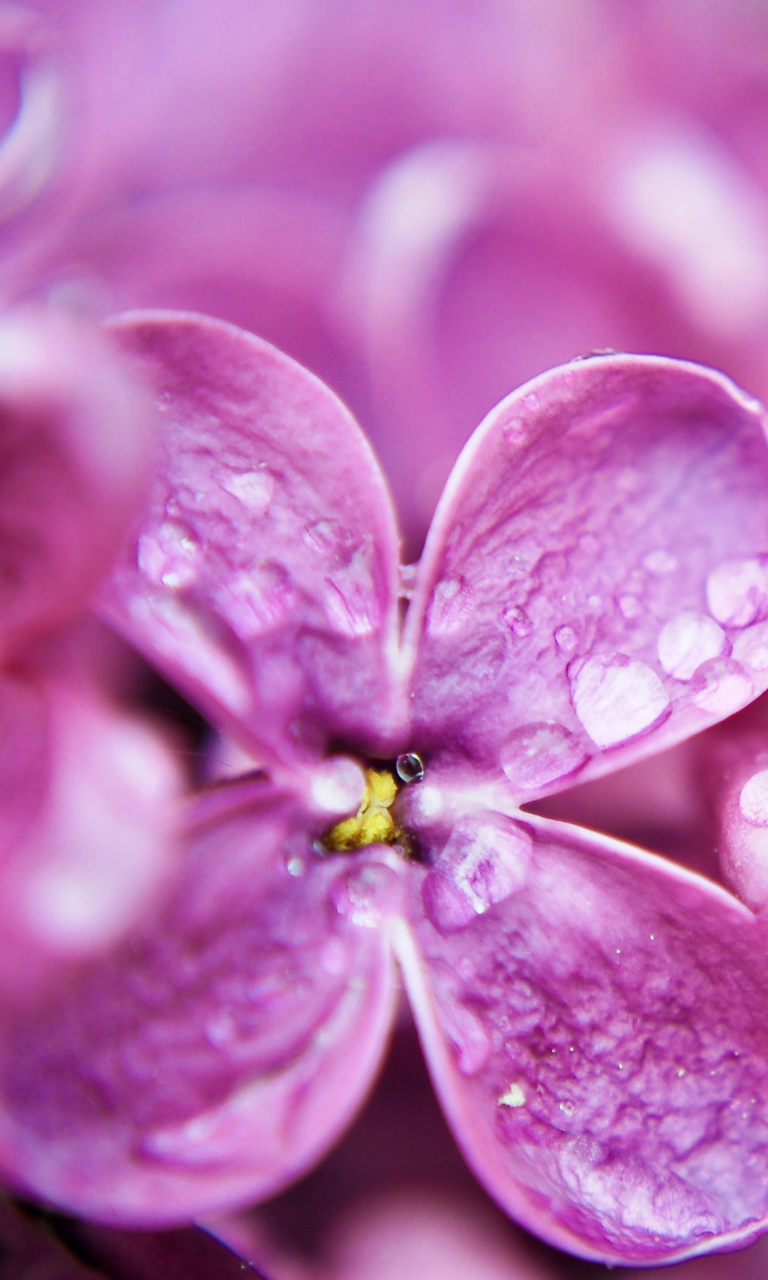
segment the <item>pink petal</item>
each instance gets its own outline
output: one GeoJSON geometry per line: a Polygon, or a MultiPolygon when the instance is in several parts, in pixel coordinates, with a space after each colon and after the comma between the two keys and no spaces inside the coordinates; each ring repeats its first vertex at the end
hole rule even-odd
{"type": "Polygon", "coordinates": [[[152,443],[152,414],[111,346],[102,336],[59,316],[30,309],[6,314],[0,323],[0,605],[0,645],[6,652],[24,646],[32,635],[58,624],[76,609],[104,571],[127,522],[144,479],[152,443]]]}
{"type": "Polygon", "coordinates": [[[168,877],[177,862],[173,803],[181,787],[178,769],[169,749],[156,733],[141,722],[101,703],[91,691],[46,677],[31,678],[7,674],[0,683],[5,723],[14,727],[4,740],[0,769],[2,784],[0,887],[0,1003],[25,1001],[38,990],[60,982],[68,964],[103,950],[123,936],[167,888],[168,877]]]}
{"type": "Polygon", "coordinates": [[[154,382],[166,426],[164,455],[138,539],[126,553],[105,593],[109,615],[212,715],[245,727],[264,749],[283,755],[316,753],[329,738],[354,739],[381,753],[398,725],[392,706],[396,607],[396,529],[385,482],[363,437],[339,401],[311,375],[270,346],[232,326],[190,314],[149,312],[130,315],[115,323],[115,333],[154,382]]]}
{"type": "Polygon", "coordinates": [[[393,1010],[392,964],[383,921],[399,906],[402,862],[356,857],[317,857],[307,833],[307,813],[268,783],[259,781],[224,788],[201,802],[193,816],[187,862],[176,898],[109,960],[93,966],[46,1010],[20,1015],[4,1037],[0,1164],[13,1183],[84,1216],[130,1225],[170,1224],[270,1194],[303,1171],[332,1142],[364,1096],[380,1057],[393,1010]]]}
{"type": "Polygon", "coordinates": [[[479,1177],[513,1217],[555,1245],[607,1263],[667,1261],[750,1240],[768,1214],[768,1117],[764,1103],[768,1081],[768,1041],[764,1014],[768,976],[761,926],[734,898],[702,878],[625,845],[538,818],[528,824],[507,823],[506,840],[528,843],[527,879],[460,925],[443,917],[425,891],[436,878],[456,884],[440,857],[413,894],[412,933],[400,932],[396,944],[434,1078],[456,1136],[479,1177]]]}
{"type": "Polygon", "coordinates": [[[414,685],[414,749],[493,770],[498,762],[517,797],[538,796],[667,746],[739,708],[768,686],[768,463],[762,410],[721,375],[690,364],[651,357],[614,356],[574,362],[528,383],[489,414],[458,462],[432,526],[408,621],[405,646],[418,656],[414,685]]]}

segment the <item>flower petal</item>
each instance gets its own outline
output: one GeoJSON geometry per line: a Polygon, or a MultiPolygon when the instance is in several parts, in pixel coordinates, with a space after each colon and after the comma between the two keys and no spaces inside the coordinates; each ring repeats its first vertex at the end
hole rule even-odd
{"type": "Polygon", "coordinates": [[[109,616],[217,719],[222,716],[276,755],[315,754],[331,738],[354,738],[375,753],[391,736],[397,594],[397,539],[392,508],[383,477],[363,437],[339,401],[309,373],[270,346],[231,325],[184,313],[132,313],[115,323],[115,333],[154,381],[166,425],[164,457],[141,532],[115,573],[106,595],[109,616]]]}
{"type": "Polygon", "coordinates": [[[530,382],[492,411],[469,444],[449,481],[430,534],[408,622],[406,647],[418,656],[414,686],[415,743],[423,751],[467,758],[482,771],[501,767],[516,796],[527,800],[664,747],[741,707],[768,686],[768,465],[763,411],[721,375],[690,364],[652,357],[610,356],[574,362],[530,382]]]}
{"type": "Polygon", "coordinates": [[[304,813],[289,796],[259,779],[219,789],[197,808],[183,881],[173,902],[109,960],[92,966],[45,1010],[30,1010],[5,1029],[0,1076],[0,1164],[8,1180],[81,1215],[124,1225],[171,1224],[273,1192],[312,1163],[345,1125],[368,1087],[382,1052],[393,1009],[392,963],[383,921],[401,902],[399,865],[370,857],[320,857],[313,851],[304,813]]]}
{"type": "Polygon", "coordinates": [[[144,479],[152,444],[152,414],[111,345],[100,335],[57,315],[31,309],[5,313],[0,324],[0,646],[7,653],[24,647],[32,636],[49,629],[72,614],[103,573],[123,532],[144,479]]]}
{"type": "Polygon", "coordinates": [[[440,857],[413,894],[411,931],[402,930],[395,943],[436,1085],[455,1133],[481,1180],[515,1218],[559,1247],[605,1262],[651,1263],[748,1242],[768,1215],[768,1035],[763,1014],[768,986],[764,926],[724,890],[687,871],[617,842],[542,819],[524,823],[495,818],[502,831],[494,847],[509,873],[511,890],[461,920],[444,913],[433,881],[441,879],[465,898],[464,888],[440,857]],[[517,848],[527,843],[524,877],[517,848]]]}
{"type": "Polygon", "coordinates": [[[175,800],[181,786],[175,759],[158,734],[143,723],[103,703],[90,690],[63,680],[7,673],[0,682],[4,724],[14,726],[4,741],[0,761],[3,803],[0,815],[0,1005],[22,1003],[69,978],[68,964],[104,950],[126,934],[165,890],[176,863],[175,800]]]}

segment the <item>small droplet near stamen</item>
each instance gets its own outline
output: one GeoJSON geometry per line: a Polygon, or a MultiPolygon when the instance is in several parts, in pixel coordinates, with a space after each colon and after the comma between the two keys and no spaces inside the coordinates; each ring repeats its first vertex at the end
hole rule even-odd
{"type": "Polygon", "coordinates": [[[395,769],[398,776],[403,783],[408,784],[421,781],[424,777],[425,773],[424,763],[419,755],[415,753],[404,753],[397,757],[395,764],[395,769]]]}

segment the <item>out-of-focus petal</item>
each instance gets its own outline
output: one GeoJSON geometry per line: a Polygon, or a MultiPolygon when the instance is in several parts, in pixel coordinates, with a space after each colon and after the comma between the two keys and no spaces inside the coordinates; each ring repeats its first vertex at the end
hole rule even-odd
{"type": "Polygon", "coordinates": [[[108,615],[211,714],[246,729],[266,751],[285,757],[315,755],[332,739],[353,740],[382,755],[401,724],[403,712],[396,695],[397,537],[391,503],[383,477],[361,432],[338,400],[309,373],[270,346],[230,325],[185,313],[132,314],[115,323],[114,333],[155,385],[165,424],[163,457],[137,541],[131,544],[104,591],[108,615]]]}
{"type": "Polygon", "coordinates": [[[433,1076],[454,1131],[476,1173],[512,1215],[551,1243],[599,1261],[649,1263],[748,1242],[766,1216],[768,1039],[763,1016],[768,980],[762,928],[741,904],[710,882],[638,850],[541,819],[525,824],[506,823],[503,839],[528,844],[528,862],[508,857],[501,838],[488,844],[487,855],[509,869],[511,890],[453,921],[440,907],[435,880],[464,891],[439,856],[414,894],[411,933],[404,930],[395,941],[433,1076]]]}
{"type": "Polygon", "coordinates": [[[104,571],[124,530],[143,483],[153,443],[152,407],[139,390],[112,345],[99,334],[55,315],[29,309],[5,314],[0,321],[0,647],[4,656],[72,614],[104,571]]]}
{"type": "Polygon", "coordinates": [[[150,727],[102,704],[90,690],[70,687],[62,680],[6,674],[1,684],[7,724],[13,727],[5,742],[2,760],[3,803],[0,815],[0,1000],[16,1002],[60,981],[66,965],[102,950],[119,940],[167,889],[169,875],[177,864],[174,807],[181,783],[172,753],[150,727]]]}
{"type": "Polygon", "coordinates": [[[52,175],[62,142],[64,111],[63,78],[51,55],[52,39],[37,14],[14,5],[3,5],[0,9],[0,58],[17,65],[17,110],[0,137],[0,222],[4,222],[29,204],[52,175]]]}
{"type": "Polygon", "coordinates": [[[501,768],[515,796],[530,799],[669,745],[744,706],[768,684],[768,461],[762,408],[722,376],[694,365],[652,357],[606,356],[572,363],[528,383],[498,406],[475,434],[452,475],[433,524],[407,621],[406,648],[414,656],[414,740],[425,753],[467,759],[485,774],[501,768]]]}
{"type": "Polygon", "coordinates": [[[338,1134],[364,1096],[380,1058],[392,1014],[394,986],[385,921],[401,905],[402,862],[385,856],[318,858],[310,843],[306,810],[262,780],[227,787],[200,803],[177,895],[113,956],[88,968],[45,1009],[36,1008],[6,1024],[2,1043],[0,1165],[10,1182],[82,1215],[124,1225],[170,1224],[274,1192],[313,1163],[338,1134]]]}
{"type": "MultiPolygon", "coordinates": [[[[685,239],[689,254],[651,253],[645,234],[630,235],[618,213],[636,141],[622,134],[615,147],[623,167],[584,163],[580,149],[567,159],[549,151],[455,139],[429,143],[407,152],[382,171],[364,203],[349,264],[346,294],[349,342],[363,347],[376,403],[369,428],[393,487],[408,544],[418,550],[449,470],[473,426],[503,395],[544,370],[592,350],[657,351],[726,368],[734,350],[715,340],[703,318],[684,306],[676,284],[683,271],[691,290],[724,291],[716,271],[711,242],[725,230],[753,295],[759,286],[751,240],[745,245],[741,218],[710,213],[705,234],[685,239]]],[[[674,191],[667,197],[667,223],[675,218],[674,191]]],[[[663,220],[662,194],[655,191],[656,222],[663,220]]],[[[743,360],[734,365],[751,387],[746,368],[743,360]]],[[[688,202],[702,201],[699,182],[688,202]]]]}

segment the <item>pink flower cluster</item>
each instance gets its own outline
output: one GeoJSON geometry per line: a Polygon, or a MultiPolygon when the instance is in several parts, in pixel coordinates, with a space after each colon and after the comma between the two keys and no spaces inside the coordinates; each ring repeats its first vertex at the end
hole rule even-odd
{"type": "MultiPolygon", "coordinates": [[[[403,983],[444,1112],[471,1168],[507,1214],[552,1245],[604,1263],[664,1263],[749,1243],[765,1230],[768,1096],[764,906],[768,898],[768,773],[761,697],[768,684],[768,458],[761,398],[768,398],[768,15],[745,1],[612,3],[319,0],[128,3],[44,0],[35,11],[0,7],[0,563],[2,567],[0,803],[0,1172],[10,1188],[106,1224],[147,1227],[208,1219],[275,1194],[318,1162],[358,1111],[382,1062],[403,983]],[[183,797],[178,738],[135,694],[141,661],[160,673],[212,727],[197,789],[183,797]]],[[[333,1265],[345,1277],[356,1265],[353,1226],[333,1265]]],[[[249,1226],[215,1223],[248,1251],[249,1226]]],[[[487,1274],[505,1274],[501,1245],[487,1274]]]]}

